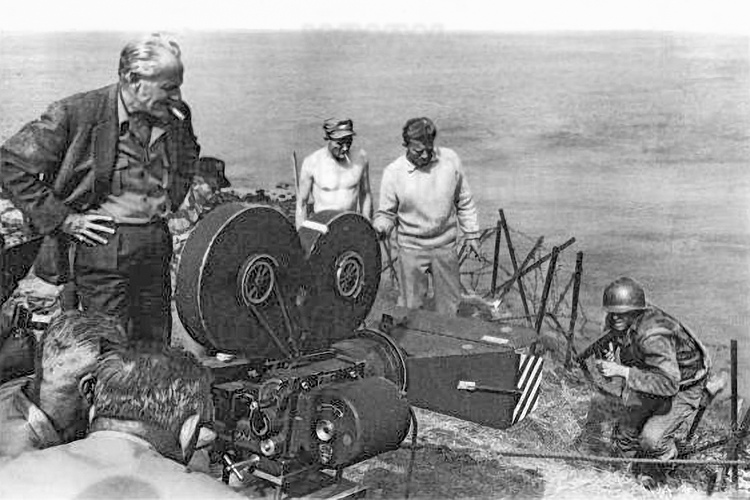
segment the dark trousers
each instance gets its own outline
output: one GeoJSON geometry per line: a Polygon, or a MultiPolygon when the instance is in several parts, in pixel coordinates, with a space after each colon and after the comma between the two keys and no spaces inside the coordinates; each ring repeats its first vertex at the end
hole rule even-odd
{"type": "Polygon", "coordinates": [[[613,433],[613,445],[623,456],[630,457],[641,455],[667,460],[677,458],[678,450],[674,439],[684,439],[698,411],[706,381],[703,380],[686,389],[682,389],[672,398],[643,397],[639,404],[628,406],[620,417],[613,433]]]}
{"type": "Polygon", "coordinates": [[[131,340],[158,341],[169,345],[171,333],[171,297],[170,264],[172,253],[171,235],[165,222],[155,222],[150,224],[138,225],[121,224],[117,226],[115,234],[109,237],[107,244],[92,246],[80,244],[77,249],[75,261],[75,280],[78,296],[83,309],[101,312],[118,318],[129,333],[131,340]]]}

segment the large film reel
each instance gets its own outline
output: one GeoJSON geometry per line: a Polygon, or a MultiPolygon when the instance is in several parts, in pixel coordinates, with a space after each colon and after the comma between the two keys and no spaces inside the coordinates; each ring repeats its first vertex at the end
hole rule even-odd
{"type": "Polygon", "coordinates": [[[289,358],[297,354],[299,336],[298,315],[295,303],[305,263],[298,236],[292,223],[288,221],[280,211],[267,206],[247,206],[237,203],[230,203],[218,207],[206,216],[191,233],[183,250],[178,271],[175,297],[179,316],[189,334],[202,345],[223,352],[239,352],[250,358],[277,359],[289,358]]]}
{"type": "Polygon", "coordinates": [[[307,327],[314,333],[308,344],[312,347],[328,347],[334,342],[351,336],[354,329],[358,327],[369,312],[374,302],[380,281],[381,261],[380,248],[376,233],[366,218],[354,212],[322,211],[313,215],[299,230],[302,247],[306,253],[308,266],[307,292],[301,305],[301,312],[307,327]]]}

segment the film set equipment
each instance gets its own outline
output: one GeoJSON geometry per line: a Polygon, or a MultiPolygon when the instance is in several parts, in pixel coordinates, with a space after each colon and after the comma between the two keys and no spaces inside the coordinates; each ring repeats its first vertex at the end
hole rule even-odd
{"type": "Polygon", "coordinates": [[[388,345],[374,334],[361,339],[353,332],[371,309],[380,278],[380,256],[377,238],[368,221],[357,214],[317,214],[324,219],[312,220],[313,233],[299,232],[276,208],[226,203],[212,211],[198,225],[185,243],[178,271],[175,297],[178,313],[188,333],[211,352],[234,355],[233,362],[210,361],[215,379],[213,391],[218,451],[225,463],[225,480],[231,473],[243,482],[253,475],[274,485],[280,496],[311,473],[325,469],[335,471],[398,447],[407,434],[411,420],[410,405],[398,384],[382,375],[391,373],[403,380],[403,367],[368,362],[368,352],[374,345],[387,353],[388,345]]]}
{"type": "MultiPolygon", "coordinates": [[[[536,406],[542,374],[543,359],[528,354],[536,332],[525,327],[491,324],[474,318],[450,318],[426,311],[393,307],[373,311],[381,276],[380,243],[369,221],[357,213],[324,211],[313,215],[299,230],[279,211],[269,206],[228,203],[214,208],[195,227],[184,245],[176,278],[175,299],[178,316],[189,335],[207,351],[201,361],[213,372],[214,428],[218,437],[214,447],[214,463],[222,463],[222,477],[229,483],[231,475],[252,490],[272,488],[276,498],[314,495],[319,498],[350,498],[364,494],[365,488],[342,479],[343,468],[398,448],[411,429],[413,438],[417,427],[412,405],[500,429],[522,421],[536,406]]],[[[7,364],[0,346],[0,367],[12,367],[12,377],[33,370],[33,330],[46,328],[47,322],[19,306],[3,332],[4,344],[18,355],[7,364]]],[[[25,247],[5,249],[2,276],[4,298],[31,266],[41,240],[35,240],[25,247]]]]}
{"type": "MultiPolygon", "coordinates": [[[[0,329],[0,383],[22,376],[31,374],[34,370],[34,355],[36,343],[36,337],[33,330],[46,329],[50,318],[34,314],[21,304],[15,304],[10,315],[2,315],[0,329]]],[[[5,304],[6,300],[10,298],[17,286],[18,282],[26,276],[34,262],[44,237],[38,236],[20,244],[5,248],[3,239],[0,235],[0,304],[5,304]]]]}
{"type": "MultiPolygon", "coordinates": [[[[498,327],[476,319],[449,318],[433,313],[395,308],[381,311],[379,316],[372,310],[381,278],[381,254],[377,235],[367,219],[356,213],[326,211],[315,213],[299,230],[275,208],[231,203],[217,207],[201,220],[186,241],[179,265],[175,295],[178,314],[189,335],[212,355],[203,361],[213,371],[216,448],[224,464],[224,480],[234,476],[243,482],[261,479],[275,488],[277,498],[288,496],[313,473],[330,472],[340,481],[343,468],[399,447],[411,427],[414,405],[497,428],[507,428],[527,416],[537,402],[543,359],[528,354],[528,347],[535,338],[534,330],[505,326],[503,336],[497,336],[498,327]]],[[[341,490],[329,496],[344,497],[341,490]]]]}

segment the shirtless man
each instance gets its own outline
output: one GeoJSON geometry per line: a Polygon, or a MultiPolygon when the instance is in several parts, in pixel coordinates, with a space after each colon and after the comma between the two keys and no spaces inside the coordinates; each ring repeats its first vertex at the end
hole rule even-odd
{"type": "Polygon", "coordinates": [[[300,227],[308,217],[308,203],[313,203],[313,213],[325,210],[356,211],[371,220],[373,213],[369,179],[369,164],[365,151],[360,149],[356,154],[349,154],[354,135],[352,119],[329,119],[323,124],[327,146],[320,149],[309,155],[303,162],[299,176],[296,212],[296,227],[300,227]]]}

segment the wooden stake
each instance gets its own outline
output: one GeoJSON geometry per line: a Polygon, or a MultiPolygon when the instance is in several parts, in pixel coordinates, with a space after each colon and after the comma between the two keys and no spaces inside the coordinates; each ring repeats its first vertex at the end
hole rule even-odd
{"type": "Polygon", "coordinates": [[[499,210],[501,221],[504,232],[512,264],[514,271],[514,275],[519,274],[518,283],[519,292],[524,310],[527,324],[531,327],[531,316],[522,280],[520,275],[515,252],[512,242],[503,209],[499,210]]]}
{"type": "Polygon", "coordinates": [[[535,328],[537,334],[540,334],[541,328],[543,324],[543,321],[546,310],[546,305],[553,278],[555,274],[556,266],[559,253],[558,247],[553,247],[551,259],[548,267],[540,305],[539,308],[535,328]]]}
{"type": "MultiPolygon", "coordinates": [[[[730,354],[731,398],[731,428],[732,434],[735,438],[735,442],[730,451],[730,460],[736,460],[738,455],[739,442],[737,442],[738,420],[738,394],[737,371],[738,366],[737,357],[737,348],[738,346],[736,338],[730,341],[730,354]]],[[[738,466],[733,464],[731,468],[732,476],[732,481],[735,488],[738,488],[738,466]]]]}
{"type": "Polygon", "coordinates": [[[571,314],[567,340],[568,344],[565,363],[566,367],[572,365],[572,357],[574,349],[574,332],[577,319],[577,313],[582,273],[583,252],[578,251],[576,257],[576,267],[574,273],[574,279],[573,292],[571,300],[571,314]]]}
{"type": "Polygon", "coordinates": [[[502,232],[502,228],[501,221],[498,219],[497,224],[495,239],[493,265],[491,287],[491,298],[495,296],[497,280],[499,264],[499,254],[502,232]]]}

